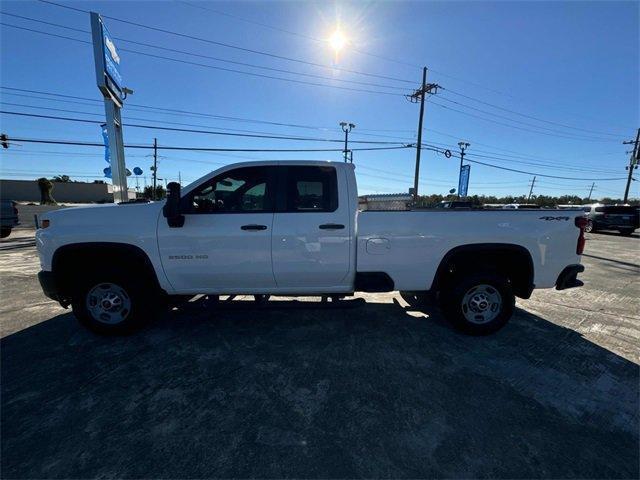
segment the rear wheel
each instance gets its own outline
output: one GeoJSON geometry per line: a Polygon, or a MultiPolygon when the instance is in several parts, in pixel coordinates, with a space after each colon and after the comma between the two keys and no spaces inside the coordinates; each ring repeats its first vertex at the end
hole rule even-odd
{"type": "Polygon", "coordinates": [[[629,236],[633,234],[634,230],[635,229],[629,228],[627,229],[620,229],[619,231],[621,235],[625,236],[629,236]]]}
{"type": "Polygon", "coordinates": [[[484,335],[492,333],[503,327],[512,316],[515,303],[515,299],[510,282],[504,275],[492,272],[461,274],[449,282],[449,286],[441,295],[443,314],[458,329],[468,334],[475,335],[484,335]]]}
{"type": "Polygon", "coordinates": [[[9,236],[12,230],[11,228],[7,227],[2,227],[0,230],[0,238],[5,238],[9,236]]]}
{"type": "Polygon", "coordinates": [[[82,324],[94,332],[102,334],[122,334],[129,333],[139,328],[156,314],[161,312],[163,303],[160,295],[154,295],[141,279],[131,279],[127,276],[111,273],[97,273],[82,281],[82,285],[77,288],[72,301],[73,313],[82,324]]]}

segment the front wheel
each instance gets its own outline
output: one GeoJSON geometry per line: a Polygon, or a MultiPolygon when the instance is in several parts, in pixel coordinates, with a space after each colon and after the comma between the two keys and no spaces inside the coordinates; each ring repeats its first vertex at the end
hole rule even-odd
{"type": "Polygon", "coordinates": [[[72,306],[73,312],[80,323],[96,333],[110,335],[126,334],[135,330],[151,319],[153,315],[161,311],[161,299],[159,295],[154,297],[148,290],[141,286],[144,282],[137,282],[120,275],[105,274],[101,275],[95,275],[82,282],[82,286],[78,287],[73,297],[72,306]]]}
{"type": "Polygon", "coordinates": [[[510,283],[507,278],[499,273],[477,273],[463,274],[452,280],[449,284],[449,288],[441,293],[442,309],[445,316],[454,326],[465,333],[472,335],[485,335],[495,332],[503,327],[511,318],[515,304],[515,297],[510,283]]]}
{"type": "Polygon", "coordinates": [[[11,233],[12,229],[8,227],[2,227],[0,230],[0,238],[4,238],[8,237],[11,233]]]}
{"type": "Polygon", "coordinates": [[[629,236],[633,234],[635,229],[629,228],[625,229],[620,229],[619,231],[621,235],[625,236],[629,236]]]}
{"type": "Polygon", "coordinates": [[[429,299],[427,293],[424,291],[400,291],[399,293],[402,299],[412,308],[418,309],[425,306],[429,303],[429,299]]]}

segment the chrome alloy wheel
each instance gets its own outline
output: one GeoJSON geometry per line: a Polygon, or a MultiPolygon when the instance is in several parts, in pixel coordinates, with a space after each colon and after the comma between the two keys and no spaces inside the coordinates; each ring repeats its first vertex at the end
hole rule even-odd
{"type": "Polygon", "coordinates": [[[94,286],[88,293],[86,297],[86,306],[88,311],[95,320],[102,323],[111,324],[118,324],[125,320],[131,311],[131,300],[124,289],[116,284],[106,282],[94,286]]]}
{"type": "Polygon", "coordinates": [[[473,287],[467,291],[462,300],[462,310],[465,317],[469,322],[476,324],[485,324],[495,319],[501,311],[502,305],[502,298],[500,294],[493,286],[482,284],[473,287]]]}

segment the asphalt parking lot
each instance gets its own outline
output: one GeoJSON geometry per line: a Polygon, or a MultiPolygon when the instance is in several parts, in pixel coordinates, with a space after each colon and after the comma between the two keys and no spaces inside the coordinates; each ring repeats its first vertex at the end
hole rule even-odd
{"type": "Polygon", "coordinates": [[[493,336],[473,339],[453,331],[434,308],[414,312],[395,294],[366,294],[337,307],[324,307],[312,299],[276,299],[261,307],[244,298],[216,308],[199,299],[130,337],[101,338],[81,328],[70,313],[42,295],[35,275],[38,269],[32,230],[22,229],[0,243],[2,396],[1,400],[2,478],[89,478],[304,477],[343,478],[364,477],[639,478],[640,236],[588,235],[583,288],[566,291],[536,291],[531,300],[521,302],[510,324],[493,336]]]}

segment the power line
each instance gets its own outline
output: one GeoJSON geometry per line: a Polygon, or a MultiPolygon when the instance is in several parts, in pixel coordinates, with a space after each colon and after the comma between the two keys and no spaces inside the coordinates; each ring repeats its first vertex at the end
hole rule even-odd
{"type": "MultiPolygon", "coordinates": [[[[504,148],[489,144],[479,142],[470,138],[465,135],[454,135],[443,132],[429,128],[425,130],[427,130],[438,135],[456,139],[456,140],[462,137],[467,138],[475,144],[518,155],[523,158],[529,157],[535,160],[537,159],[546,160],[553,162],[562,161],[566,161],[565,159],[561,159],[545,157],[534,156],[527,154],[504,148]]],[[[607,155],[618,155],[618,152],[608,152],[606,153],[598,153],[594,156],[607,155]]],[[[584,157],[585,155],[581,155],[584,157]]]]}
{"type": "MultiPolygon", "coordinates": [[[[301,148],[275,149],[266,148],[258,149],[236,148],[191,147],[158,145],[157,149],[168,150],[173,150],[209,152],[342,152],[342,149],[299,149],[301,148]]],[[[93,147],[104,147],[104,144],[92,142],[84,142],[67,140],[30,139],[22,138],[10,138],[9,143],[13,142],[68,145],[86,146],[93,147]]],[[[394,150],[399,149],[413,148],[413,145],[401,145],[403,146],[377,147],[371,147],[355,148],[350,150],[359,151],[394,150]]],[[[143,149],[152,149],[153,145],[130,144],[125,146],[126,148],[143,149]]]]}
{"type": "Polygon", "coordinates": [[[602,135],[607,135],[622,138],[624,135],[610,133],[585,129],[577,127],[543,119],[530,115],[521,113],[517,111],[506,108],[469,96],[448,88],[442,88],[444,91],[460,97],[465,98],[490,107],[507,112],[526,118],[532,119],[541,122],[588,133],[592,133],[602,135]]]}
{"type": "MultiPolygon", "coordinates": [[[[281,140],[307,141],[324,142],[341,143],[343,140],[305,137],[298,137],[274,135],[265,135],[227,132],[204,130],[187,129],[171,127],[164,127],[152,125],[147,125],[127,123],[123,123],[123,125],[132,128],[141,128],[155,130],[171,131],[189,133],[216,135],[249,138],[274,139],[281,140]]],[[[29,113],[0,110],[0,114],[55,120],[82,123],[100,124],[104,121],[46,115],[34,114],[29,113]]],[[[376,144],[397,145],[403,142],[360,141],[357,141],[352,143],[369,144],[376,144]]]]}
{"type": "MultiPolygon", "coordinates": [[[[273,30],[296,36],[302,38],[320,43],[326,43],[328,41],[303,34],[284,29],[263,23],[249,20],[239,16],[223,12],[199,5],[195,5],[189,2],[178,0],[177,1],[196,8],[210,11],[217,14],[225,16],[273,30]]],[[[358,49],[351,46],[350,50],[356,53],[389,62],[414,68],[422,68],[422,66],[417,64],[380,55],[358,49]]],[[[489,91],[502,95],[506,95],[503,92],[490,88],[467,79],[448,74],[441,71],[430,68],[430,71],[438,75],[449,78],[489,91]]],[[[414,83],[409,80],[401,80],[406,83],[414,83]]]]}
{"type": "MultiPolygon", "coordinates": [[[[184,33],[176,32],[169,30],[139,23],[106,15],[102,15],[102,17],[111,20],[133,26],[188,39],[195,40],[210,44],[245,52],[307,65],[330,70],[373,77],[406,83],[414,83],[407,80],[398,78],[346,69],[337,67],[284,56],[243,47],[227,43],[212,40],[184,33]]],[[[46,0],[38,0],[40,2],[68,9],[86,14],[91,12],[86,10],[61,4],[46,0]]]]}
{"type": "Polygon", "coordinates": [[[432,101],[430,103],[438,106],[442,108],[486,121],[511,128],[536,134],[568,139],[578,141],[603,142],[609,142],[618,143],[614,140],[594,139],[586,139],[563,135],[534,130],[504,123],[467,112],[463,111],[432,101]]]}
{"type": "MultiPolygon", "coordinates": [[[[334,131],[332,128],[269,121],[237,117],[233,117],[182,110],[170,109],[130,103],[127,109],[145,112],[149,110],[161,112],[163,115],[213,118],[217,120],[264,124],[322,131],[334,131]]],[[[508,159],[531,159],[539,163],[528,162],[528,164],[557,168],[557,162],[567,162],[567,159],[557,159],[537,156],[521,153],[489,144],[483,143],[471,139],[476,145],[482,145],[512,154],[499,153],[483,150],[476,150],[476,152],[490,154],[508,159]],[[553,163],[543,163],[539,160],[546,160],[553,163]]],[[[94,106],[98,106],[99,100],[83,97],[64,95],[48,92],[12,88],[0,86],[0,89],[6,89],[14,91],[33,92],[45,95],[58,96],[64,99],[51,98],[15,93],[5,93],[11,95],[50,101],[94,106]],[[83,100],[95,103],[78,102],[65,99],[71,98],[83,100]]],[[[405,130],[393,129],[363,129],[353,134],[394,139],[405,142],[412,142],[414,139],[396,137],[388,135],[378,135],[362,133],[374,131],[405,132],[405,130]]],[[[425,129],[435,134],[457,139],[462,135],[454,135],[428,128],[425,129]]],[[[162,123],[195,126],[192,124],[183,124],[176,122],[158,121],[162,123]]],[[[596,155],[618,155],[614,152],[606,153],[602,152],[596,155]]],[[[455,148],[452,144],[441,143],[440,145],[455,148]]],[[[613,173],[613,170],[598,170],[605,173],[613,173]]],[[[244,130],[237,130],[249,133],[264,133],[244,130]]],[[[48,110],[55,110],[50,107],[39,107],[48,110]]],[[[147,120],[134,117],[127,117],[132,119],[147,120]]],[[[584,168],[576,168],[580,171],[584,171],[584,168]]],[[[570,167],[561,167],[566,170],[570,167]]],[[[592,172],[597,169],[588,169],[592,172]]],[[[235,130],[226,128],[222,130],[235,130]]],[[[68,111],[75,113],[81,112],[68,111]]]]}
{"type": "Polygon", "coordinates": [[[483,162],[476,160],[467,159],[468,162],[482,165],[498,169],[503,170],[529,175],[534,175],[547,178],[551,178],[568,180],[583,181],[618,181],[624,178],[586,178],[566,177],[543,174],[531,172],[499,166],[483,162]]]}
{"type": "Polygon", "coordinates": [[[537,131],[503,123],[466,112],[432,101],[432,103],[446,109],[476,118],[512,128],[555,137],[562,138],[573,139],[571,140],[609,142],[616,143],[618,140],[578,136],[573,134],[555,133],[555,131],[549,128],[535,125],[529,123],[516,120],[500,115],[470,106],[453,100],[447,99],[443,97],[442,99],[446,101],[463,107],[499,118],[507,120],[514,123],[531,127],[536,128],[543,131],[537,131]]]}
{"type": "MultiPolygon", "coordinates": [[[[114,36],[113,38],[119,41],[132,44],[180,54],[203,58],[225,63],[276,72],[296,75],[324,80],[341,82],[359,85],[390,89],[394,90],[403,90],[403,88],[397,86],[372,83],[339,78],[333,78],[321,75],[270,67],[243,62],[235,61],[207,55],[147,43],[114,36]]],[[[91,35],[90,31],[32,18],[6,12],[0,12],[1,14],[18,18],[43,24],[73,31],[89,35],[91,35]]],[[[39,32],[43,34],[49,32],[39,32]]]]}
{"type": "MultiPolygon", "coordinates": [[[[234,117],[191,111],[159,107],[127,102],[127,108],[131,110],[143,111],[147,110],[162,112],[167,115],[179,116],[204,117],[228,121],[233,121],[251,123],[267,124],[275,126],[279,126],[326,131],[335,131],[336,129],[330,128],[270,121],[240,117],[234,117]]],[[[10,87],[0,86],[1,89],[54,96],[63,98],[66,100],[60,100],[13,93],[9,93],[12,95],[21,96],[49,101],[54,100],[59,102],[74,103],[85,105],[101,105],[103,101],[86,97],[59,94],[51,92],[23,89],[10,87]],[[66,99],[83,100],[94,104],[71,101],[66,99]]]]}
{"type": "MultiPolygon", "coordinates": [[[[334,66],[316,63],[284,56],[242,47],[228,43],[220,42],[196,36],[142,24],[135,22],[106,15],[103,15],[104,18],[142,28],[217,45],[246,52],[299,63],[321,68],[384,79],[410,84],[414,82],[407,79],[386,76],[352,70],[344,69],[334,66]]],[[[622,135],[594,131],[571,126],[556,122],[546,120],[530,115],[522,113],[479,100],[473,97],[462,94],[453,90],[447,90],[453,94],[461,96],[513,114],[562,127],[582,131],[620,137],[622,135]]],[[[161,47],[125,39],[120,40],[154,48],[161,48],[178,53],[214,59],[214,60],[276,71],[285,72],[291,74],[309,76],[326,79],[328,77],[316,76],[310,74],[247,64],[240,62],[236,62],[174,49],[161,47]]],[[[359,53],[384,60],[417,68],[416,64],[405,62],[375,54],[355,49],[351,49],[359,53]]],[[[90,11],[61,4],[47,0],[38,0],[43,3],[83,13],[88,13],[90,11]]],[[[265,24],[249,21],[265,27],[283,31],[287,33],[322,42],[326,42],[325,41],[308,36],[270,26],[265,24]]],[[[27,17],[9,14],[21,18],[47,24],[84,32],[86,31],[27,17]]],[[[328,79],[334,80],[393,89],[398,88],[393,86],[370,84],[354,81],[339,79],[328,79]]],[[[450,75],[431,69],[435,73],[469,83],[484,88],[486,88],[473,82],[450,75]]],[[[188,62],[196,65],[225,70],[221,67],[216,67],[209,65],[197,64],[193,62],[188,62]]],[[[280,77],[266,77],[287,81],[295,81],[291,79],[284,79],[280,77]]],[[[230,69],[225,69],[237,73],[241,73],[251,75],[251,72],[234,71],[230,69]]],[[[367,93],[392,94],[388,92],[385,92],[367,91],[367,93]]],[[[312,85],[339,88],[335,86],[307,83],[312,85]]],[[[204,7],[197,6],[200,8],[213,11],[220,14],[226,14],[204,7]]],[[[177,59],[155,56],[166,60],[177,61],[177,59]]],[[[124,50],[133,53],[145,55],[145,53],[129,50],[124,50]]],[[[246,21],[240,17],[229,14],[225,15],[233,17],[246,21]]],[[[496,115],[489,112],[484,112],[491,115],[496,115]]],[[[39,33],[50,34],[47,32],[37,32],[39,33]]],[[[78,40],[65,37],[71,40],[79,41],[78,40]]],[[[468,108],[475,108],[470,106],[464,105],[468,108]]],[[[182,3],[190,5],[187,1],[182,3]]],[[[22,27],[12,26],[16,28],[24,28],[22,27]]],[[[497,93],[503,93],[493,90],[493,91],[497,93]]],[[[153,56],[151,53],[146,55],[153,56]]],[[[539,128],[543,127],[535,126],[539,128]]]]}
{"type": "Polygon", "coordinates": [[[580,172],[585,172],[605,174],[615,174],[620,173],[613,170],[609,170],[593,168],[585,168],[554,165],[550,165],[545,163],[514,159],[508,158],[504,158],[500,155],[487,155],[475,153],[467,154],[473,157],[484,158],[499,161],[522,164],[527,165],[536,166],[558,170],[562,170],[580,172]]]}
{"type": "MultiPolygon", "coordinates": [[[[361,89],[306,81],[251,72],[210,65],[196,62],[173,58],[125,48],[121,48],[118,50],[152,58],[160,59],[174,62],[184,64],[250,76],[306,85],[364,93],[397,96],[402,96],[402,93],[394,93],[375,90],[361,89]]],[[[0,25],[17,29],[68,40],[88,45],[91,45],[91,42],[43,31],[0,22],[0,25]]]]}
{"type": "MultiPolygon", "coordinates": [[[[319,130],[325,131],[330,129],[323,127],[269,121],[239,117],[232,117],[185,110],[156,107],[149,105],[132,103],[127,105],[131,109],[143,109],[161,112],[166,115],[177,115],[212,118],[216,119],[254,123],[261,123],[279,126],[319,130]]],[[[512,157],[517,160],[529,158],[538,162],[519,162],[533,165],[565,170],[585,171],[585,167],[575,168],[558,166],[557,162],[568,161],[564,159],[557,159],[547,158],[546,160],[556,163],[544,164],[536,156],[521,154],[516,151],[474,141],[475,144],[483,145],[503,151],[515,153],[517,155],[511,155],[482,150],[478,150],[472,154],[480,158],[484,157],[496,160],[510,161],[512,157]],[[487,157],[481,153],[488,153],[492,157],[487,157]]],[[[96,107],[100,101],[90,98],[37,90],[32,90],[0,86],[0,89],[18,92],[32,93],[62,98],[63,100],[53,99],[60,102],[79,103],[67,99],[81,100],[96,103],[96,107]]],[[[431,132],[453,138],[458,138],[459,136],[431,129],[426,129],[431,132]]],[[[381,129],[378,131],[405,131],[396,129],[381,129]]],[[[603,173],[614,173],[611,171],[598,169],[597,171],[603,173]]],[[[45,97],[34,97],[43,100],[53,100],[45,97]]],[[[455,146],[447,144],[440,144],[445,146],[455,148],[455,146]]],[[[587,169],[595,173],[597,169],[587,169]]],[[[11,95],[21,95],[16,92],[11,95]]],[[[399,142],[407,139],[398,139],[399,142]]],[[[388,138],[396,138],[389,135],[388,138]]]]}

